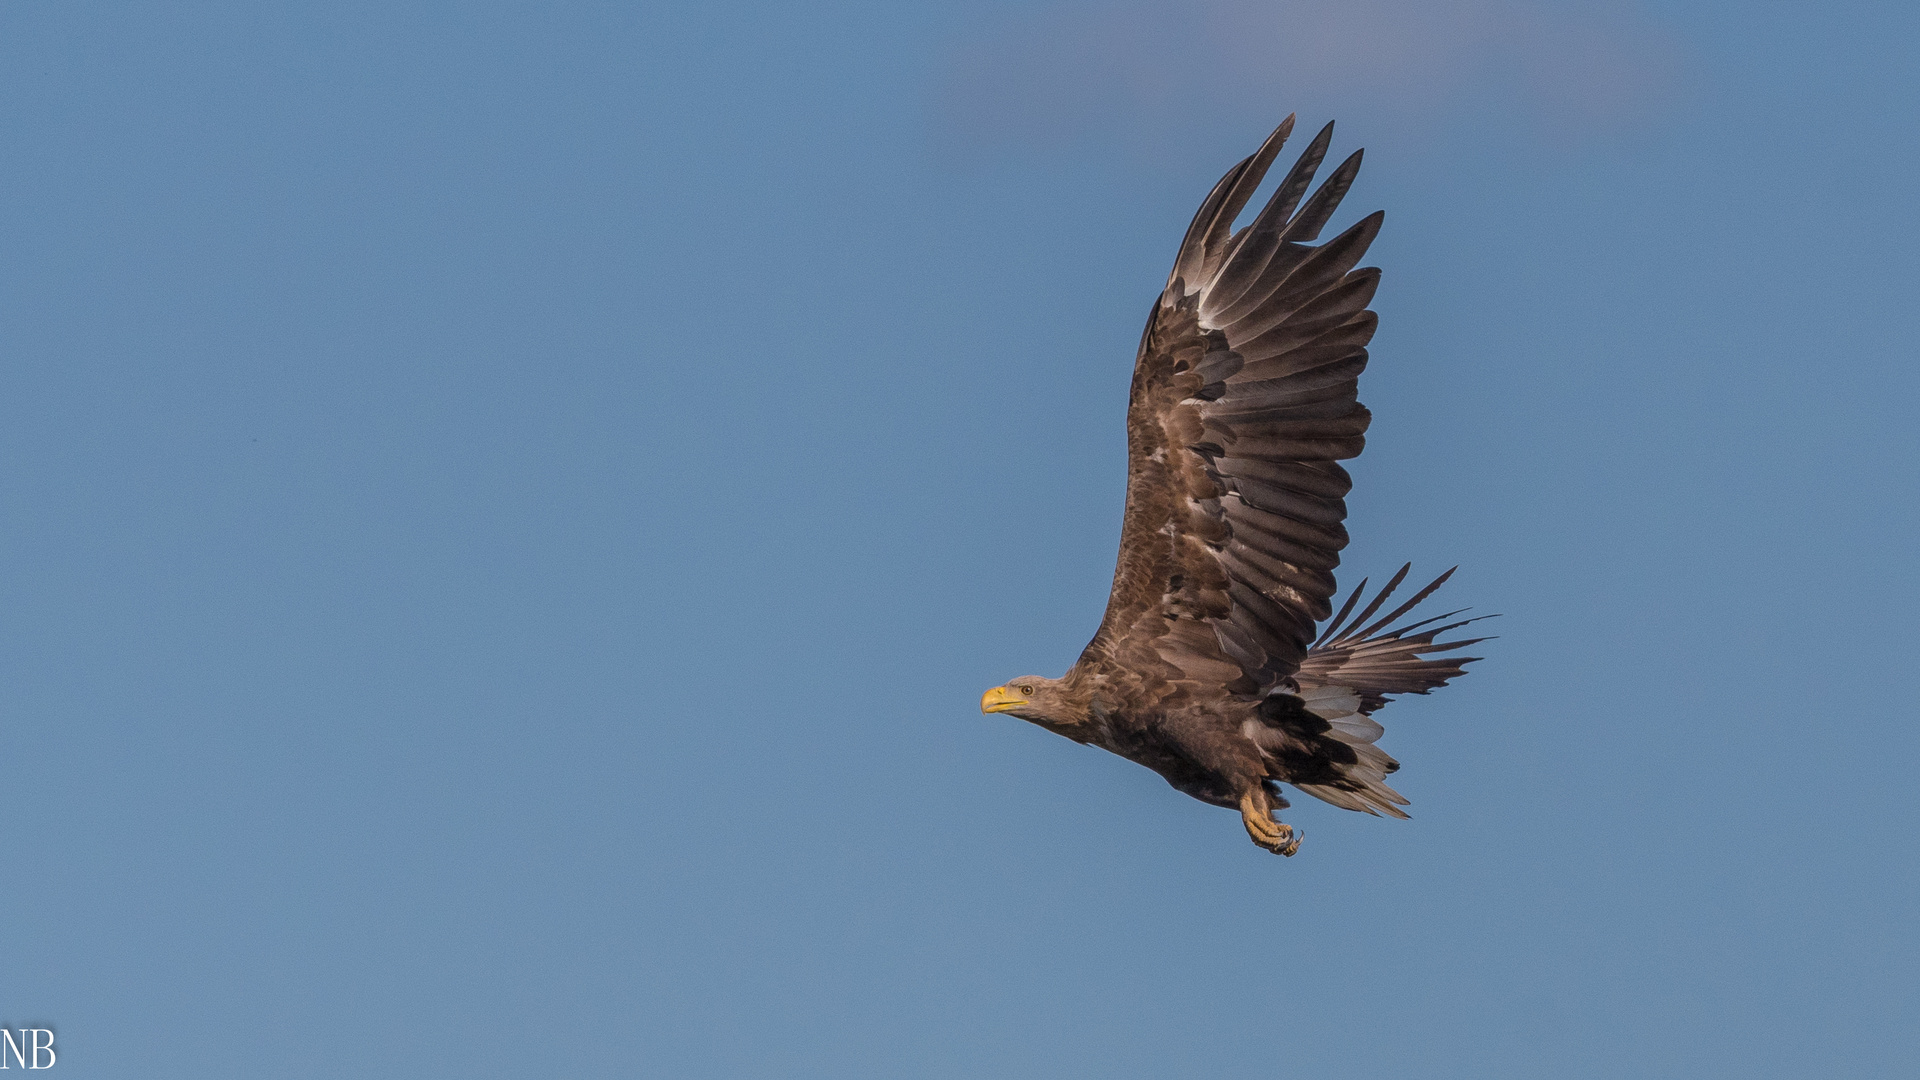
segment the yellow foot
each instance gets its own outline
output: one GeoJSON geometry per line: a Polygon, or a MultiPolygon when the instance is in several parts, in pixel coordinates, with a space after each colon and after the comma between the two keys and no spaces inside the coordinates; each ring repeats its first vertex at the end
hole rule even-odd
{"type": "Polygon", "coordinates": [[[1273,819],[1264,799],[1254,792],[1250,792],[1242,797],[1240,805],[1245,828],[1255,844],[1274,853],[1289,857],[1297,853],[1301,840],[1300,835],[1290,826],[1273,819]]]}

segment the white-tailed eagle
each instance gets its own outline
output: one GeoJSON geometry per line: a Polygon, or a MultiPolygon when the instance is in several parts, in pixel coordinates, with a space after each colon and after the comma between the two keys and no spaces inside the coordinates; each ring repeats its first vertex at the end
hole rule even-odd
{"type": "Polygon", "coordinates": [[[1315,242],[1357,174],[1362,154],[1354,153],[1306,196],[1331,140],[1331,123],[1314,139],[1251,224],[1231,229],[1292,129],[1291,115],[1256,153],[1231,169],[1202,203],[1147,323],[1134,369],[1128,414],[1128,484],[1118,565],[1104,620],[1077,662],[1062,678],[1020,677],[985,692],[982,711],[1012,715],[1143,764],[1195,799],[1238,810],[1255,844],[1286,856],[1298,850],[1299,834],[1274,818],[1283,783],[1343,808],[1403,818],[1406,800],[1384,781],[1399,765],[1375,744],[1384,730],[1372,715],[1394,694],[1425,693],[1459,675],[1472,657],[1441,656],[1485,639],[1436,641],[1468,620],[1441,625],[1448,615],[1393,626],[1448,578],[1450,570],[1384,616],[1375,617],[1408,573],[1405,567],[1357,613],[1364,580],[1331,620],[1338,554],[1349,542],[1343,523],[1351,480],[1338,461],[1360,455],[1371,416],[1355,395],[1377,318],[1368,308],[1380,278],[1377,268],[1356,268],[1383,221],[1377,211],[1321,245],[1315,242]]]}

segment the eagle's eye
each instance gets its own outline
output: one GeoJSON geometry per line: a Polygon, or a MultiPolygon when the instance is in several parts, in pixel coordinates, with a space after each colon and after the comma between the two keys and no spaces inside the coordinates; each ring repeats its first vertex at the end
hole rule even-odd
{"type": "Polygon", "coordinates": [[[1029,697],[1032,695],[1034,688],[1030,685],[1026,685],[1018,688],[1021,694],[1029,697]]]}

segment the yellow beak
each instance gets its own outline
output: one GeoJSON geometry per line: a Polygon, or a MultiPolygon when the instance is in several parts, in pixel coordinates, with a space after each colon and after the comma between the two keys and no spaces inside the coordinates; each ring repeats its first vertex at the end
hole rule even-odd
{"type": "Polygon", "coordinates": [[[986,691],[981,700],[981,708],[983,713],[1005,712],[1018,707],[1026,703],[1026,699],[1016,694],[1007,687],[999,686],[986,691]]]}

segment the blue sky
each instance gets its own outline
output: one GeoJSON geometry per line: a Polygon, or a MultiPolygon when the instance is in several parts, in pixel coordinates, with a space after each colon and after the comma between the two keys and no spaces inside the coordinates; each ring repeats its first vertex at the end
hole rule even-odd
{"type": "Polygon", "coordinates": [[[109,1077],[1541,1077],[1905,1077],[1920,1051],[1920,880],[1909,827],[1916,515],[1920,13],[1899,4],[1254,3],[133,5],[13,3],[0,16],[0,815],[7,824],[0,1023],[57,1028],[61,1075],[109,1077]],[[1470,678],[1382,713],[1415,819],[1388,822],[1297,799],[1303,854],[1280,861],[1249,846],[1232,814],[1181,797],[1148,771],[976,707],[985,686],[1067,667],[1099,620],[1119,528],[1128,365],[1182,229],[1211,182],[1291,109],[1368,158],[1337,225],[1386,209],[1371,261],[1385,269],[1344,578],[1462,565],[1443,596],[1505,615],[1470,678]]]}

